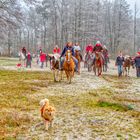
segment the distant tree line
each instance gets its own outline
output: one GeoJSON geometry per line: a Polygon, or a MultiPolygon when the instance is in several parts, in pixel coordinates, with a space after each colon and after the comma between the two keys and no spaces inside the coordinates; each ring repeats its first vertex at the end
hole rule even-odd
{"type": "Polygon", "coordinates": [[[3,52],[7,55],[15,54],[19,51],[21,47],[25,46],[29,51],[35,52],[40,46],[45,52],[50,52],[57,43],[62,49],[67,41],[79,42],[83,50],[85,46],[89,43],[94,43],[98,40],[105,44],[113,55],[117,53],[120,50],[124,50],[125,54],[126,53],[134,54],[140,47],[140,20],[137,15],[138,15],[138,10],[135,4],[135,10],[134,17],[126,0],[116,0],[112,1],[108,0],[44,0],[40,1],[36,0],[1,0],[0,3],[0,52],[3,52]]]}

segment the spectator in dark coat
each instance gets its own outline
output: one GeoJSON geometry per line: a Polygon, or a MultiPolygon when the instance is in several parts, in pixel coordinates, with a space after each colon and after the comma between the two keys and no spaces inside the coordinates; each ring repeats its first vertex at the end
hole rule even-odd
{"type": "Polygon", "coordinates": [[[29,51],[26,57],[26,68],[29,66],[31,69],[31,65],[32,57],[29,51]]]}
{"type": "Polygon", "coordinates": [[[136,68],[136,76],[139,77],[140,77],[140,52],[138,52],[136,57],[134,59],[135,64],[136,68]]]}
{"type": "Polygon", "coordinates": [[[122,76],[123,68],[124,58],[122,54],[122,52],[120,52],[116,59],[116,63],[115,64],[118,68],[118,75],[119,77],[122,76]]]}

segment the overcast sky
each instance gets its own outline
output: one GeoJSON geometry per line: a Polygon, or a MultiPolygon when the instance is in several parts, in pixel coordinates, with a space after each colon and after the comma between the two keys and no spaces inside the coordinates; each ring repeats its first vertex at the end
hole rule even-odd
{"type": "MultiPolygon", "coordinates": [[[[140,0],[126,0],[130,6],[130,8],[133,12],[134,14],[134,7],[136,1],[137,7],[137,8],[139,11],[137,16],[140,17],[140,0]]],[[[24,6],[26,5],[24,5],[22,0],[19,0],[20,3],[24,6]]],[[[39,0],[37,1],[41,1],[43,0],[39,0]]],[[[112,1],[113,1],[114,0],[112,0],[112,1]]]]}
{"type": "Polygon", "coordinates": [[[127,0],[127,1],[130,5],[131,10],[134,11],[134,7],[136,1],[137,4],[137,8],[139,11],[138,15],[140,18],[140,0],[127,0]]]}

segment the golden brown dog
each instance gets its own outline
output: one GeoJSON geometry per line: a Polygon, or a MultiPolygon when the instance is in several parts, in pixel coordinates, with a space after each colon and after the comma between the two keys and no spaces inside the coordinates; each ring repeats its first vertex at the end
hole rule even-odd
{"type": "Polygon", "coordinates": [[[55,108],[49,105],[49,100],[48,99],[44,99],[40,101],[41,111],[40,109],[41,113],[41,117],[43,118],[45,125],[47,131],[49,127],[50,124],[51,128],[53,126],[53,122],[56,110],[55,109],[55,108]]]}

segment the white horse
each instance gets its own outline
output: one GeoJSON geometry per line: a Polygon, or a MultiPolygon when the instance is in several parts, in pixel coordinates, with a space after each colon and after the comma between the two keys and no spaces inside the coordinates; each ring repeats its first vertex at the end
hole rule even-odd
{"type": "Polygon", "coordinates": [[[24,53],[20,52],[19,53],[19,60],[21,64],[22,67],[25,67],[26,65],[26,55],[24,53]]]}

